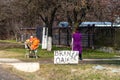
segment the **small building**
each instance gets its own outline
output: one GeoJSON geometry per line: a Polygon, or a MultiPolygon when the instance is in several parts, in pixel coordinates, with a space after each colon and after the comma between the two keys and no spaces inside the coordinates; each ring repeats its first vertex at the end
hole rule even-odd
{"type": "Polygon", "coordinates": [[[89,46],[87,47],[94,47],[105,46],[109,46],[116,47],[118,46],[117,42],[118,44],[120,41],[120,39],[118,39],[118,35],[120,31],[120,24],[117,24],[109,22],[82,22],[79,26],[81,33],[82,31],[83,37],[83,43],[87,45],[89,46]]]}
{"type": "MultiPolygon", "coordinates": [[[[79,29],[82,34],[82,46],[86,48],[93,48],[101,46],[108,46],[117,47],[119,46],[118,43],[120,44],[120,40],[119,36],[120,30],[120,25],[118,24],[114,24],[116,23],[112,24],[111,22],[83,22],[79,25],[79,29]]],[[[59,24],[60,26],[53,28],[53,44],[56,45],[62,45],[69,46],[71,43],[72,31],[72,27],[68,27],[70,26],[67,24],[69,23],[63,22],[59,24]],[[62,26],[63,24],[68,25],[68,26],[62,26]]]]}
{"type": "Polygon", "coordinates": [[[36,33],[36,28],[20,28],[20,33],[16,36],[18,37],[18,41],[24,42],[26,39],[30,38],[31,35],[35,35],[36,33]]]}
{"type": "Polygon", "coordinates": [[[25,40],[30,38],[30,36],[36,36],[41,42],[42,40],[42,26],[38,27],[34,27],[28,28],[20,28],[20,32],[18,36],[19,41],[24,42],[25,40]]]}

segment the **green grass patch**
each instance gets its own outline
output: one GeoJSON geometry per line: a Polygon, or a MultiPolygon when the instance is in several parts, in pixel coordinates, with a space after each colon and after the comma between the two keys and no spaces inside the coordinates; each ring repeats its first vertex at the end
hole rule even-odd
{"type": "Polygon", "coordinates": [[[17,40],[0,40],[0,42],[4,42],[15,43],[19,43],[15,41],[17,40]]]}
{"type": "MultiPolygon", "coordinates": [[[[83,54],[82,52],[83,56],[83,59],[86,58],[98,59],[101,58],[112,58],[117,55],[119,54],[114,53],[110,53],[104,52],[93,50],[83,50],[83,54]]],[[[51,51],[49,51],[41,49],[41,47],[39,47],[38,50],[37,54],[41,57],[39,58],[53,58],[54,56],[54,51],[57,50],[70,50],[70,49],[68,46],[67,48],[63,47],[57,48],[59,47],[53,47],[53,50],[51,51]]],[[[17,55],[21,54],[22,55],[18,57],[24,58],[25,52],[26,54],[26,49],[22,48],[10,48],[8,49],[4,49],[4,51],[6,51],[12,55],[12,51],[14,55],[15,53],[16,55],[19,54],[17,55]]]]}
{"type": "Polygon", "coordinates": [[[54,56],[54,51],[59,50],[70,50],[70,47],[55,47],[54,45],[52,51],[49,51],[41,49],[41,45],[38,50],[38,55],[43,58],[53,58],[54,56]]]}
{"type": "Polygon", "coordinates": [[[86,58],[98,59],[101,58],[112,58],[117,55],[119,54],[113,53],[109,53],[95,50],[83,50],[83,57],[86,58]]]}
{"type": "MultiPolygon", "coordinates": [[[[10,55],[8,56],[9,58],[11,54],[11,57],[14,57],[14,55],[19,55],[18,58],[20,57],[21,58],[25,58],[26,50],[25,48],[24,50],[24,46],[23,43],[16,42],[15,40],[0,40],[0,41],[2,45],[0,48],[0,50],[5,51],[4,54],[7,54],[6,56],[3,56],[3,52],[0,53],[0,57],[7,57],[8,54],[10,55]],[[9,42],[9,46],[8,44],[9,42]]],[[[112,53],[103,52],[95,50],[88,49],[84,49],[82,53],[83,55],[83,59],[86,58],[98,59],[101,58],[112,58],[117,55],[120,55],[120,54],[112,53]]],[[[53,58],[54,56],[54,51],[59,50],[71,50],[71,48],[69,47],[58,47],[54,46],[52,47],[52,51],[49,51],[41,49],[41,44],[40,47],[38,49],[38,53],[37,53],[40,57],[41,58],[53,58]]]]}
{"type": "MultiPolygon", "coordinates": [[[[104,58],[112,58],[116,55],[118,54],[114,53],[109,53],[100,51],[92,50],[83,50],[83,54],[82,52],[83,56],[83,58],[88,58],[97,59],[101,58],[99,59],[104,58]]],[[[54,51],[59,50],[72,50],[68,47],[64,48],[66,47],[53,47],[53,50],[51,51],[43,50],[39,48],[38,53],[41,57],[47,57],[45,58],[49,57],[53,57],[54,55],[54,51]]]]}
{"type": "Polygon", "coordinates": [[[14,48],[10,49],[5,49],[5,51],[12,52],[16,52],[17,55],[17,53],[20,54],[24,54],[25,53],[25,49],[17,48],[14,48]]]}

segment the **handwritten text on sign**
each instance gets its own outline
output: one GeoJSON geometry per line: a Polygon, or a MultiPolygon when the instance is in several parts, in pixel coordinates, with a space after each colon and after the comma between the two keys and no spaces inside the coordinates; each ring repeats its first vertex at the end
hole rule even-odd
{"type": "Polygon", "coordinates": [[[54,64],[78,64],[78,56],[79,52],[77,51],[54,51],[54,64]]]}

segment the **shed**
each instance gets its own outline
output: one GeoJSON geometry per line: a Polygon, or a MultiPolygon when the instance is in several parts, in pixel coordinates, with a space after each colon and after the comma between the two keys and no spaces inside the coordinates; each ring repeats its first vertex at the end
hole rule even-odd
{"type": "Polygon", "coordinates": [[[33,27],[31,28],[27,27],[29,28],[23,27],[25,28],[20,28],[20,33],[21,31],[20,38],[21,40],[19,41],[23,42],[27,39],[30,38],[31,35],[35,35],[36,33],[35,29],[37,29],[33,27]]]}
{"type": "Polygon", "coordinates": [[[84,33],[83,38],[84,38],[83,41],[84,44],[88,45],[88,47],[93,47],[94,48],[96,46],[113,46],[113,47],[117,46],[116,43],[120,42],[119,38],[118,40],[118,36],[120,29],[120,24],[113,23],[109,22],[82,22],[79,26],[80,30],[82,33],[83,35],[84,33]]]}

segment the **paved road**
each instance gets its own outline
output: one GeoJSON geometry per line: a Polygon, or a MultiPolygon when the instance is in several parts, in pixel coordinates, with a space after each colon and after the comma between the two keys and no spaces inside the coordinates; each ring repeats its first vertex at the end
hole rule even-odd
{"type": "MultiPolygon", "coordinates": [[[[112,59],[84,59],[81,61],[78,62],[81,64],[120,64],[120,58],[114,58],[112,59]]],[[[43,59],[45,60],[40,60],[39,63],[42,64],[54,64],[54,59],[45,59],[47,60],[43,59]]]]}
{"type": "MultiPolygon", "coordinates": [[[[99,64],[103,64],[101,63],[106,64],[120,64],[120,57],[116,58],[106,59],[84,59],[81,61],[78,62],[81,63],[85,63],[92,64],[90,63],[99,64]]],[[[21,61],[17,59],[5,58],[0,58],[0,64],[5,63],[17,63],[21,62],[21,61]]],[[[48,58],[50,59],[43,59],[39,60],[39,63],[42,64],[54,64],[54,59],[52,58],[48,58]]]]}
{"type": "Polygon", "coordinates": [[[0,66],[0,80],[23,80],[23,79],[14,74],[11,73],[1,67],[1,64],[0,66]]]}

